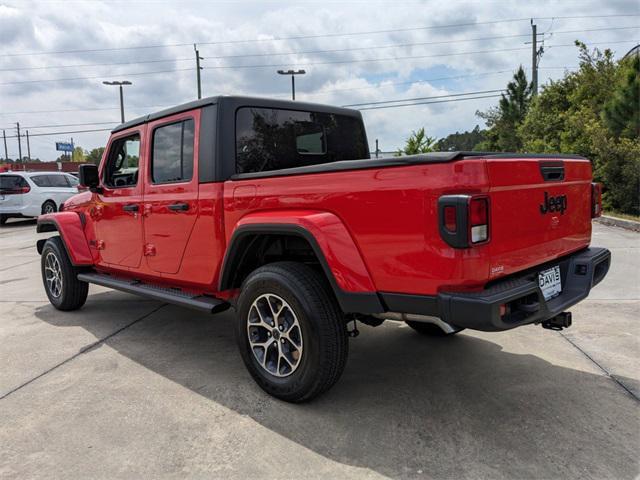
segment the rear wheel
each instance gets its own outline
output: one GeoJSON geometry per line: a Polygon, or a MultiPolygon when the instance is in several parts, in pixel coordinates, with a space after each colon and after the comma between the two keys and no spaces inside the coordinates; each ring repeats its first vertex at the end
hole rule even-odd
{"type": "Polygon", "coordinates": [[[43,203],[41,210],[42,214],[47,214],[54,213],[58,210],[57,209],[55,202],[48,200],[43,203]]]}
{"type": "Polygon", "coordinates": [[[81,307],[85,303],[88,293],[89,284],[88,283],[77,280],[78,269],[72,265],[64,246],[60,237],[52,237],[44,244],[41,256],[41,270],[44,287],[47,295],[51,304],[57,309],[65,311],[75,310],[81,307]]]}
{"type": "Polygon", "coordinates": [[[446,331],[435,324],[411,321],[405,322],[414,330],[423,335],[439,337],[450,336],[454,335],[464,330],[464,328],[459,328],[453,327],[454,330],[446,331]]]}
{"type": "Polygon", "coordinates": [[[345,367],[348,351],[348,339],[344,317],[323,276],[308,266],[293,262],[278,262],[256,269],[244,282],[238,302],[238,315],[236,333],[238,343],[244,363],[257,384],[268,393],[285,401],[296,402],[308,401],[324,392],[337,382],[345,367]]]}

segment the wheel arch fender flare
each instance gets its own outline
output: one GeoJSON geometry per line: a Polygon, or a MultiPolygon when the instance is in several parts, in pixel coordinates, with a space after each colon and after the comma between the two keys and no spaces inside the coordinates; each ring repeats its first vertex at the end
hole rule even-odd
{"type": "Polygon", "coordinates": [[[233,274],[243,255],[242,240],[248,236],[266,234],[277,234],[294,235],[304,238],[309,244],[317,257],[343,311],[357,313],[381,313],[385,310],[376,290],[375,286],[358,248],[346,227],[338,217],[330,212],[314,211],[272,211],[250,214],[244,217],[236,224],[227,240],[227,247],[219,278],[219,291],[231,289],[233,274]]]}
{"type": "MultiPolygon", "coordinates": [[[[38,233],[49,232],[58,232],[71,262],[75,266],[86,266],[94,264],[93,259],[84,231],[84,219],[83,215],[75,212],[59,212],[55,213],[42,215],[38,217],[36,230],[38,233]]],[[[38,253],[41,255],[46,239],[39,239],[36,245],[38,253]]]]}

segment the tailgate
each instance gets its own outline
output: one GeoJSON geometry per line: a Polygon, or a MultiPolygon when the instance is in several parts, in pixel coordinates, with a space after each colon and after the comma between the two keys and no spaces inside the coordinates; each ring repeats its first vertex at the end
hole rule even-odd
{"type": "Polygon", "coordinates": [[[490,187],[491,215],[490,223],[492,232],[489,245],[491,261],[490,276],[494,278],[528,268],[554,259],[588,246],[591,235],[591,162],[585,159],[562,159],[534,158],[518,159],[486,158],[486,164],[490,187]]]}

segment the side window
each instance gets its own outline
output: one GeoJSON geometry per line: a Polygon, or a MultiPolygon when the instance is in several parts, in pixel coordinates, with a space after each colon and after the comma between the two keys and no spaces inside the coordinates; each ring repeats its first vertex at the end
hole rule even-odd
{"type": "Polygon", "coordinates": [[[79,180],[75,177],[71,175],[66,175],[65,177],[70,187],[75,187],[79,184],[79,180]]]}
{"type": "Polygon", "coordinates": [[[65,178],[65,175],[49,175],[48,177],[48,181],[51,187],[56,188],[69,188],[69,184],[67,182],[65,178]]]}
{"type": "Polygon", "coordinates": [[[49,176],[43,175],[39,175],[37,176],[32,176],[31,179],[37,187],[49,187],[50,185],[49,180],[49,176]]]}
{"type": "Polygon", "coordinates": [[[153,183],[157,184],[187,181],[191,180],[193,175],[194,133],[194,121],[190,119],[179,122],[155,128],[153,135],[153,149],[151,163],[151,174],[153,183]]]}
{"type": "Polygon", "coordinates": [[[137,186],[138,178],[140,143],[140,137],[138,133],[130,136],[118,139],[112,144],[105,169],[103,181],[107,186],[116,188],[137,186]]]}

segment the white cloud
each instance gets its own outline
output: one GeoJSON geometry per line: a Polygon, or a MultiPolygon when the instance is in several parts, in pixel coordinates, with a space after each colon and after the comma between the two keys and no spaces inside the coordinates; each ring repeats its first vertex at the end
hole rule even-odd
{"type": "MultiPolygon", "coordinates": [[[[130,75],[139,72],[194,68],[192,45],[168,46],[177,43],[236,41],[232,43],[199,46],[205,69],[202,73],[204,94],[250,94],[288,98],[289,79],[275,74],[278,67],[219,69],[215,66],[273,64],[305,68],[308,74],[297,79],[297,98],[338,105],[502,88],[518,65],[530,65],[529,17],[639,13],[635,0],[515,3],[503,1],[392,1],[204,2],[120,1],[6,2],[0,5],[0,83],[39,81],[0,86],[0,127],[11,129],[17,120],[33,133],[55,130],[34,126],[119,120],[117,89],[101,85],[102,80],[127,78],[135,84],[124,91],[128,119],[155,109],[148,106],[172,105],[193,99],[196,95],[195,70],[148,75],[130,75]],[[43,55],[2,56],[10,53],[115,48],[164,44],[164,48],[120,50],[43,55]],[[379,34],[323,37],[278,41],[274,38],[331,33],[363,32],[373,30],[390,30],[379,34]],[[395,30],[418,27],[494,21],[515,18],[521,21],[431,29],[395,30]],[[108,63],[133,62],[122,65],[7,71],[19,68],[108,63]],[[456,43],[380,48],[383,45],[480,39],[456,43]],[[272,56],[263,54],[353,49],[359,50],[272,56]],[[32,114],[10,112],[81,109],[85,111],[32,114]],[[468,55],[454,53],[518,48],[518,50],[468,55]],[[93,79],[45,82],[39,80],[97,76],[93,79]],[[248,54],[258,56],[218,59],[212,57],[248,54]],[[146,60],[167,60],[162,63],[137,63],[146,60]],[[379,62],[362,62],[372,58],[387,58],[379,62]],[[393,57],[421,56],[426,58],[393,59],[393,57]],[[236,42],[247,39],[264,39],[259,42],[236,42]],[[359,60],[355,63],[325,63],[359,60]]],[[[481,121],[473,114],[496,103],[494,98],[363,112],[372,144],[377,137],[383,150],[396,150],[410,131],[424,126],[430,135],[440,136],[472,128],[481,121]]],[[[555,32],[638,25],[637,17],[607,18],[538,20],[539,32],[554,33],[546,41],[546,45],[570,43],[576,38],[589,42],[613,42],[639,38],[640,29],[564,34],[555,32]]],[[[547,48],[542,61],[542,67],[575,66],[577,61],[575,48],[547,48]]],[[[32,155],[49,160],[57,156],[53,146],[58,137],[32,137],[32,155]]],[[[76,143],[88,149],[104,144],[109,133],[73,134],[76,143]]],[[[562,70],[540,70],[540,81],[561,76],[562,70]]],[[[623,54],[633,44],[610,44],[613,49],[623,54]]],[[[17,140],[9,139],[10,156],[16,156],[17,140]]]]}

